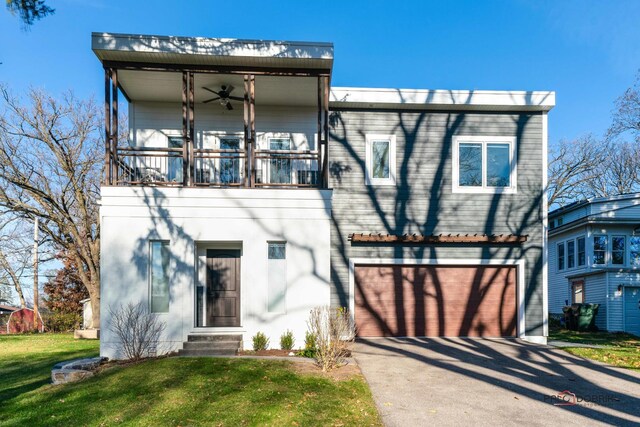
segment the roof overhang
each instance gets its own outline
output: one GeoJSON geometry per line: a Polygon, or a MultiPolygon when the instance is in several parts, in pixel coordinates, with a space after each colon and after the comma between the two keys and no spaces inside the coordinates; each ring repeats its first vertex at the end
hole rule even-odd
{"type": "Polygon", "coordinates": [[[469,90],[424,90],[404,89],[332,87],[330,106],[334,109],[351,109],[355,108],[370,109],[453,110],[517,111],[550,111],[555,105],[555,91],[491,91],[469,90]]]}
{"type": "Polygon", "coordinates": [[[320,69],[331,70],[333,63],[333,43],[259,40],[249,40],[218,38],[188,37],[101,33],[92,34],[92,49],[101,62],[163,64],[213,67],[272,68],[320,69]]]}

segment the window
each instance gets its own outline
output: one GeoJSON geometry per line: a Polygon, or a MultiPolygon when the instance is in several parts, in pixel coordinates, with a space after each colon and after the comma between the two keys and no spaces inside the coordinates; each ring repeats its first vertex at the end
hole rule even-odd
{"type": "Polygon", "coordinates": [[[577,282],[572,282],[572,303],[575,304],[580,304],[584,303],[584,281],[575,281],[577,282]]]}
{"type": "Polygon", "coordinates": [[[640,236],[630,236],[630,258],[629,262],[631,267],[640,267],[640,236]]]}
{"type": "Polygon", "coordinates": [[[568,269],[576,267],[575,266],[575,242],[574,240],[571,240],[567,241],[567,267],[568,269]]]}
{"type": "Polygon", "coordinates": [[[366,135],[366,184],[369,185],[395,185],[396,179],[396,140],[394,135],[366,135]]]}
{"type": "MultiPolygon", "coordinates": [[[[172,152],[168,160],[168,181],[173,182],[183,182],[183,171],[182,167],[183,157],[182,153],[176,152],[172,152]]],[[[183,145],[183,137],[168,137],[168,142],[169,148],[174,149],[182,149],[183,145]]]]}
{"type": "Polygon", "coordinates": [[[577,262],[578,266],[584,266],[586,263],[586,245],[585,247],[586,242],[584,237],[579,237],[577,240],[577,262]]]}
{"type": "Polygon", "coordinates": [[[268,311],[274,313],[285,313],[286,286],[286,242],[269,242],[268,247],[268,311]]]}
{"type": "Polygon", "coordinates": [[[169,254],[168,247],[169,243],[164,241],[150,241],[150,265],[151,299],[151,313],[165,313],[169,311],[169,280],[168,276],[169,266],[169,254]]]}
{"type": "Polygon", "coordinates": [[[608,238],[605,236],[599,235],[601,236],[594,236],[593,241],[593,265],[602,265],[606,264],[606,257],[608,238]]]}
{"type": "Polygon", "coordinates": [[[558,270],[564,270],[565,266],[565,247],[564,243],[559,243],[557,246],[557,264],[558,270]]]}
{"type": "Polygon", "coordinates": [[[224,158],[221,158],[219,166],[220,170],[220,183],[224,184],[241,183],[240,154],[240,145],[241,139],[237,137],[220,137],[219,141],[221,150],[235,150],[238,152],[230,152],[223,154],[224,158]]]}
{"type": "Polygon", "coordinates": [[[454,137],[453,144],[453,191],[469,193],[516,193],[516,178],[515,138],[509,137],[461,137],[454,137]]]}
{"type": "Polygon", "coordinates": [[[612,236],[612,244],[611,263],[614,265],[624,265],[625,261],[625,236],[612,236]]]}
{"type": "MultiPolygon", "coordinates": [[[[287,184],[291,183],[291,160],[290,156],[284,153],[279,154],[274,152],[270,161],[270,178],[269,183],[278,184],[287,184]]],[[[286,151],[291,150],[291,138],[269,138],[269,150],[286,151]]]]}

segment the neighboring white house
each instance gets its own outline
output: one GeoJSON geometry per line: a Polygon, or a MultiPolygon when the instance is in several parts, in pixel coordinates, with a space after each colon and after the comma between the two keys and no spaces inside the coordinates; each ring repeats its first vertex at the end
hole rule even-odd
{"type": "Polygon", "coordinates": [[[101,189],[101,356],[120,358],[118,337],[111,331],[111,312],[118,304],[143,303],[167,325],[156,352],[179,350],[195,353],[251,346],[251,336],[263,331],[276,348],[281,334],[291,329],[298,347],[303,345],[310,309],[325,305],[350,308],[363,336],[510,336],[545,343],[547,332],[544,193],[546,174],[547,113],[555,106],[555,92],[473,91],[331,88],[333,45],[328,43],[245,40],[93,33],[92,48],[105,70],[105,179],[101,189]],[[118,122],[124,110],[128,128],[118,122]]]}
{"type": "Polygon", "coordinates": [[[551,314],[561,315],[563,306],[574,303],[599,303],[600,307],[595,323],[601,330],[624,331],[640,335],[640,193],[580,201],[549,213],[549,309],[551,314]]]}

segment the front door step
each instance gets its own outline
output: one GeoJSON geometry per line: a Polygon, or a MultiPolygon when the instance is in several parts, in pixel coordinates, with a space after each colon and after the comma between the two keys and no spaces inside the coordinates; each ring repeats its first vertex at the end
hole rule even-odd
{"type": "Polygon", "coordinates": [[[189,335],[187,341],[183,343],[183,349],[178,351],[178,356],[236,356],[241,347],[242,341],[242,335],[214,334],[199,334],[195,335],[189,335]]]}

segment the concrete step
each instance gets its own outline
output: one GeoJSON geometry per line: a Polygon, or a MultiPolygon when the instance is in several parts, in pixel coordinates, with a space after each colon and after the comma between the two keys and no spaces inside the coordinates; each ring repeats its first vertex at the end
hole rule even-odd
{"type": "Polygon", "coordinates": [[[183,342],[183,350],[225,350],[229,349],[234,350],[238,350],[240,346],[240,342],[230,341],[197,341],[193,342],[183,342]]]}
{"type": "Polygon", "coordinates": [[[242,335],[236,334],[193,334],[188,336],[188,342],[202,342],[200,341],[215,342],[223,341],[242,342],[242,335]]]}
{"type": "Polygon", "coordinates": [[[178,353],[179,356],[199,356],[203,357],[210,356],[235,356],[237,353],[237,349],[217,349],[195,350],[192,349],[188,350],[179,350],[178,353]]]}

